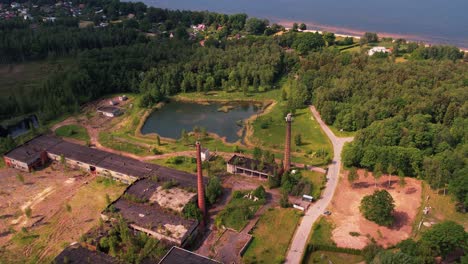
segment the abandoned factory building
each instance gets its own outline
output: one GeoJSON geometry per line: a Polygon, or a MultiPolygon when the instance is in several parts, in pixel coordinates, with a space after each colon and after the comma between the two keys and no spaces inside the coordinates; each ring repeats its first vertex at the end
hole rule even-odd
{"type": "Polygon", "coordinates": [[[235,174],[239,174],[256,177],[263,178],[267,178],[274,175],[277,170],[276,166],[268,163],[263,163],[260,161],[256,160],[246,157],[235,155],[227,162],[227,172],[235,174]]]}
{"type": "MultiPolygon", "coordinates": [[[[134,159],[62,140],[56,137],[47,135],[41,135],[5,154],[4,158],[7,166],[26,171],[37,169],[51,161],[60,162],[72,168],[83,170],[102,176],[112,178],[130,185],[121,197],[106,208],[100,216],[105,220],[112,219],[117,211],[124,218],[131,228],[178,246],[185,246],[197,233],[199,222],[195,220],[183,218],[183,210],[187,204],[195,201],[197,193],[197,179],[196,175],[157,165],[143,162],[134,159]]],[[[205,178],[204,185],[208,182],[205,178]]]]}

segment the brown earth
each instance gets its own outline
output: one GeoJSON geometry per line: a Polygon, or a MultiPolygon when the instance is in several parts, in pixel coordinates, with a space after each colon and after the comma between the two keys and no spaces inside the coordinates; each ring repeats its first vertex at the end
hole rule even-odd
{"type": "Polygon", "coordinates": [[[421,181],[411,178],[405,178],[406,183],[403,187],[399,185],[399,178],[395,176],[390,177],[383,175],[377,183],[377,188],[371,172],[367,178],[364,177],[364,171],[362,170],[358,171],[360,178],[355,182],[353,188],[347,179],[347,172],[344,172],[340,177],[339,183],[329,210],[333,212],[330,217],[334,224],[334,229],[332,232],[332,238],[338,247],[342,247],[362,249],[370,242],[370,238],[374,238],[381,246],[388,247],[410,237],[412,230],[412,226],[421,203],[421,181]],[[395,223],[390,227],[380,226],[364,218],[359,210],[360,203],[363,197],[370,194],[379,189],[384,189],[388,191],[395,201],[395,223]],[[356,232],[360,234],[359,236],[351,236],[349,232],[356,232]],[[389,177],[390,179],[390,188],[389,185],[389,177]]]}
{"type": "Polygon", "coordinates": [[[59,164],[52,164],[46,168],[32,173],[25,173],[12,169],[0,169],[0,183],[4,190],[0,194],[1,199],[0,208],[0,245],[3,249],[0,253],[0,258],[8,263],[20,263],[28,259],[35,259],[40,262],[47,262],[57,255],[65,245],[78,240],[80,236],[98,224],[100,213],[107,203],[105,197],[107,193],[113,200],[124,191],[125,186],[118,184],[113,184],[106,186],[102,183],[98,183],[95,176],[80,171],[65,169],[59,164]],[[31,210],[31,217],[27,217],[24,212],[28,206],[31,210]],[[24,177],[24,183],[17,179],[18,172],[24,177]]]}

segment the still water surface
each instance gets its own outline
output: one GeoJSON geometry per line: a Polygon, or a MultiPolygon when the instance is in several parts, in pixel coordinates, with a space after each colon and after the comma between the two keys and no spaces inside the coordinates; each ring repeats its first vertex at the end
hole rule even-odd
{"type": "Polygon", "coordinates": [[[206,10],[224,13],[246,13],[251,16],[266,18],[273,22],[281,22],[285,24],[292,22],[306,22],[311,29],[327,30],[338,33],[359,35],[364,31],[383,32],[396,36],[403,36],[407,39],[425,41],[431,43],[447,43],[468,49],[468,0],[360,0],[142,0],[146,5],[164,8],[187,10],[206,10]]]}
{"type": "Polygon", "coordinates": [[[226,142],[234,142],[240,139],[238,132],[241,128],[238,121],[247,119],[254,114],[258,112],[258,107],[251,103],[236,104],[234,109],[232,109],[226,113],[217,110],[223,105],[215,103],[208,105],[186,102],[173,102],[166,105],[159,110],[153,112],[146,121],[141,130],[142,134],[156,133],[163,137],[172,138],[176,139],[180,138],[183,130],[188,132],[192,131],[195,126],[204,127],[208,132],[217,134],[221,137],[226,137],[226,142]]]}

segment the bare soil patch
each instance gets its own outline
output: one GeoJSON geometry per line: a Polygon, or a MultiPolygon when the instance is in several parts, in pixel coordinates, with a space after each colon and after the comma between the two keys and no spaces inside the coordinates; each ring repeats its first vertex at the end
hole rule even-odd
{"type": "Polygon", "coordinates": [[[64,169],[60,164],[53,164],[45,169],[31,173],[21,173],[24,178],[24,183],[17,179],[18,171],[11,169],[0,169],[0,184],[4,187],[4,191],[0,194],[1,199],[0,208],[0,246],[4,249],[0,253],[0,258],[8,263],[19,263],[23,261],[35,259],[39,262],[47,263],[67,245],[72,242],[79,240],[80,236],[98,223],[100,212],[107,206],[105,195],[109,193],[110,199],[114,199],[123,193],[125,186],[115,183],[108,185],[97,182],[97,177],[80,171],[64,169]],[[31,208],[31,214],[28,218],[24,212],[26,208],[31,208]]]}
{"type": "Polygon", "coordinates": [[[421,203],[421,181],[411,178],[405,178],[406,185],[400,186],[398,177],[392,176],[390,181],[391,183],[389,188],[388,181],[388,175],[383,175],[377,183],[377,187],[375,187],[375,181],[370,172],[369,177],[365,178],[363,169],[357,172],[360,177],[355,183],[353,188],[347,180],[347,171],[342,174],[330,208],[332,214],[330,217],[333,222],[335,227],[332,233],[332,238],[338,247],[342,247],[362,249],[370,242],[370,238],[374,238],[382,246],[387,247],[410,237],[412,230],[412,225],[414,221],[421,203]],[[379,225],[364,218],[359,210],[360,203],[363,197],[372,193],[379,189],[386,189],[391,195],[395,201],[395,223],[390,227],[384,227],[379,225]],[[360,236],[351,236],[349,232],[357,232],[360,236]]]}

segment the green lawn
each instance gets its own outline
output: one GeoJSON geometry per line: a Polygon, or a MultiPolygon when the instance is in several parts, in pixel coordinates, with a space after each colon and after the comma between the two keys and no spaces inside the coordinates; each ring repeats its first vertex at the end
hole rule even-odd
{"type": "Polygon", "coordinates": [[[316,199],[318,199],[321,195],[322,189],[324,186],[326,182],[325,181],[326,175],[322,173],[313,171],[305,170],[301,170],[301,173],[303,177],[309,180],[312,184],[313,188],[311,192],[311,195],[316,199]]]}
{"type": "Polygon", "coordinates": [[[443,195],[442,189],[440,194],[437,193],[437,191],[432,190],[428,184],[422,181],[422,195],[423,201],[416,218],[413,224],[413,235],[417,237],[425,230],[429,228],[422,225],[419,233],[417,230],[418,226],[423,216],[424,217],[424,221],[428,222],[432,221],[438,223],[442,221],[449,220],[456,222],[464,226],[465,229],[468,229],[468,215],[460,213],[455,210],[455,202],[449,194],[443,195]],[[423,215],[422,211],[426,205],[432,207],[427,215],[424,215],[423,215]],[[429,196],[429,201],[425,202],[427,196],[429,196]]]}
{"type": "Polygon", "coordinates": [[[66,126],[59,127],[55,132],[56,135],[62,137],[66,137],[75,139],[83,141],[89,141],[90,139],[86,129],[84,127],[77,125],[64,125],[66,126]]]}
{"type": "Polygon", "coordinates": [[[335,136],[340,137],[351,137],[355,136],[357,132],[355,131],[350,132],[348,131],[342,131],[334,126],[329,126],[329,127],[335,135],[335,136]]]}
{"type": "MultiPolygon", "coordinates": [[[[196,159],[192,157],[184,156],[178,156],[164,159],[158,159],[150,160],[149,162],[163,166],[183,171],[190,173],[196,173],[196,159]]],[[[203,176],[207,177],[211,175],[217,175],[224,174],[226,170],[226,163],[222,157],[218,157],[209,162],[210,166],[209,170],[205,165],[203,172],[203,176]]]]}
{"type": "Polygon", "coordinates": [[[251,191],[235,191],[232,196],[232,198],[222,211],[216,216],[215,222],[218,227],[224,226],[235,230],[240,231],[246,226],[249,221],[254,215],[257,210],[266,202],[262,199],[255,201],[242,197],[247,193],[251,191]]]}
{"type": "Polygon", "coordinates": [[[336,264],[352,264],[363,263],[364,259],[362,256],[343,253],[324,251],[316,251],[311,254],[307,260],[308,261],[306,261],[302,263],[313,264],[327,264],[331,263],[336,264]]]}
{"type": "MultiPolygon", "coordinates": [[[[190,157],[180,156],[176,156],[178,157],[174,157],[165,159],[158,159],[152,160],[149,162],[156,164],[175,169],[191,173],[195,173],[196,171],[196,160],[190,157]]],[[[206,176],[206,173],[204,173],[204,176],[206,176]]]]}
{"type": "Polygon", "coordinates": [[[283,263],[285,259],[286,254],[290,241],[299,222],[301,217],[301,213],[295,209],[275,208],[266,211],[260,218],[253,232],[253,239],[243,257],[243,263],[283,263]]]}
{"type": "MultiPolygon", "coordinates": [[[[331,144],[327,137],[311,114],[309,108],[304,108],[296,111],[292,125],[292,151],[296,153],[292,156],[304,158],[299,161],[307,161],[302,163],[306,163],[310,165],[322,165],[327,158],[319,155],[319,151],[325,151],[329,156],[333,156],[331,144]],[[297,146],[294,139],[300,133],[302,140],[302,144],[297,146]]],[[[264,148],[276,150],[284,148],[285,134],[285,129],[284,112],[285,102],[278,102],[269,113],[259,117],[252,123],[254,131],[251,142],[264,148]]]]}
{"type": "Polygon", "coordinates": [[[103,146],[111,148],[119,151],[123,151],[142,156],[148,155],[152,155],[151,149],[140,146],[127,142],[116,140],[116,139],[113,135],[108,133],[109,132],[100,132],[99,135],[99,141],[103,146]]]}
{"type": "Polygon", "coordinates": [[[331,238],[332,237],[332,233],[333,227],[332,223],[328,221],[326,217],[322,216],[323,217],[320,217],[319,221],[314,224],[311,236],[309,242],[314,244],[329,245],[335,245],[335,244],[331,238]]]}

